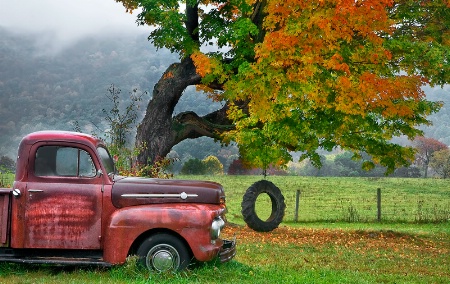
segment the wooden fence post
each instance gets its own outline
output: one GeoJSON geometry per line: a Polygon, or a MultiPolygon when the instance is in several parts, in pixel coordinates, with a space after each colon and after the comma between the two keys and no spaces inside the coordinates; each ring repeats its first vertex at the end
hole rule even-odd
{"type": "Polygon", "coordinates": [[[377,219],[380,223],[381,219],[381,188],[377,188],[377,219]]]}
{"type": "Polygon", "coordinates": [[[296,198],[295,213],[294,221],[297,222],[298,222],[298,216],[299,208],[300,194],[301,194],[300,190],[297,190],[296,194],[296,198]]]}

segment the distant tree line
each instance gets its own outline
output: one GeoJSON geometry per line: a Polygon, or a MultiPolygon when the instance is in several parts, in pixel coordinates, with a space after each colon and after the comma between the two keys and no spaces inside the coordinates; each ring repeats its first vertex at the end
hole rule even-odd
{"type": "MultiPolygon", "coordinates": [[[[300,162],[290,162],[285,168],[281,169],[270,167],[266,170],[265,174],[270,175],[290,175],[311,176],[362,177],[385,177],[386,168],[378,166],[369,171],[363,169],[363,161],[368,158],[365,154],[359,160],[350,152],[345,151],[337,154],[321,155],[322,168],[317,168],[308,160],[300,162]]],[[[396,169],[394,173],[388,176],[394,177],[415,178],[434,176],[432,177],[450,178],[450,150],[447,145],[432,138],[422,137],[417,137],[414,141],[414,146],[417,151],[416,158],[411,166],[396,169]]],[[[205,167],[205,160],[201,160],[196,158],[192,158],[183,163],[180,174],[192,174],[196,175],[209,174],[222,174],[221,170],[214,172],[210,167],[205,167]]],[[[224,172],[229,175],[258,175],[263,174],[263,169],[250,168],[239,158],[233,160],[226,168],[224,172]]],[[[213,159],[219,164],[220,160],[213,156],[210,156],[206,159],[213,159]]]]}
{"type": "MultiPolygon", "coordinates": [[[[267,175],[286,175],[315,176],[322,177],[326,176],[347,177],[381,177],[385,176],[385,168],[379,166],[369,172],[362,169],[362,164],[364,160],[364,155],[361,160],[354,159],[352,152],[343,152],[335,155],[322,155],[321,158],[323,167],[317,168],[308,160],[301,162],[291,162],[283,169],[278,169],[274,167],[270,167],[266,172],[267,175]]],[[[117,158],[121,169],[127,174],[138,175],[145,175],[144,171],[164,171],[186,175],[220,175],[224,174],[233,175],[262,175],[264,170],[255,168],[248,168],[242,160],[238,158],[233,160],[226,168],[219,158],[213,155],[209,155],[203,159],[190,158],[183,162],[178,170],[173,167],[178,159],[172,158],[161,161],[152,167],[137,170],[133,172],[126,166],[124,160],[117,158]]],[[[450,178],[450,149],[444,144],[431,138],[419,137],[415,141],[417,153],[415,162],[409,167],[404,167],[396,169],[394,173],[389,176],[393,177],[416,178],[434,176],[432,177],[450,178]]],[[[14,172],[15,168],[15,161],[5,155],[0,158],[0,173],[14,172]]],[[[130,156],[132,151],[113,148],[116,156],[121,153],[130,156]]],[[[158,174],[147,173],[146,175],[154,176],[158,176],[158,174]]]]}

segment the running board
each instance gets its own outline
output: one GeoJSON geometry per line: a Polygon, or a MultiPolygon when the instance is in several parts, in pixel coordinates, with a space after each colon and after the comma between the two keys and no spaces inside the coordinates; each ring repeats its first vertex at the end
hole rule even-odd
{"type": "Polygon", "coordinates": [[[111,267],[113,264],[105,262],[101,259],[91,258],[75,258],[53,257],[46,257],[48,258],[40,257],[25,257],[21,258],[15,257],[10,257],[0,256],[0,262],[22,263],[25,264],[46,264],[64,266],[91,266],[111,267]]]}

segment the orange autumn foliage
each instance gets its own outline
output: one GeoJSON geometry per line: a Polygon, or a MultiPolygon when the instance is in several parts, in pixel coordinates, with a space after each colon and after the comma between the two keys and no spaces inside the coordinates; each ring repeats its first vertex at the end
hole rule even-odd
{"type": "Polygon", "coordinates": [[[213,68],[213,65],[210,58],[204,54],[200,52],[196,52],[191,55],[191,57],[193,61],[196,68],[197,73],[201,76],[204,77],[209,73],[211,73],[213,68]]]}
{"type": "MultiPolygon", "coordinates": [[[[395,155],[407,158],[399,163],[405,165],[413,159],[412,151],[393,147],[381,139],[377,141],[384,146],[375,146],[376,136],[365,142],[352,133],[375,133],[382,129],[384,139],[397,134],[398,130],[388,128],[400,121],[409,126],[403,134],[412,139],[419,133],[413,125],[426,122],[420,114],[427,115],[439,108],[439,104],[428,104],[421,87],[429,81],[425,77],[406,70],[407,74],[398,74],[396,66],[399,56],[387,43],[388,38],[394,37],[396,22],[389,14],[396,1],[391,0],[371,1],[332,0],[314,1],[288,0],[284,1],[268,1],[264,26],[266,33],[263,41],[255,46],[255,61],[239,75],[239,83],[230,81],[226,86],[232,98],[241,100],[250,99],[248,116],[230,111],[230,115],[236,119],[237,130],[229,134],[242,146],[249,140],[253,146],[241,147],[250,160],[255,156],[252,149],[261,145],[256,151],[270,153],[276,151],[278,145],[284,145],[286,150],[307,152],[303,157],[317,159],[317,154],[309,151],[318,147],[334,147],[338,145],[351,150],[363,149],[374,156],[380,155],[385,157],[373,159],[392,170],[398,162],[393,162],[395,155]],[[273,127],[256,128],[258,122],[273,127]],[[310,138],[308,132],[314,133],[310,138]],[[276,133],[276,129],[284,131],[276,133]]],[[[279,160],[285,160],[289,153],[278,151],[279,160]]]]}

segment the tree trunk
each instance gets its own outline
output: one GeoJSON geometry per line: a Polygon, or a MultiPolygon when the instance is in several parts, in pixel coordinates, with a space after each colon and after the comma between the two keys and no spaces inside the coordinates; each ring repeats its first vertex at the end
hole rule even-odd
{"type": "Polygon", "coordinates": [[[172,118],[174,109],[186,88],[191,85],[200,84],[201,78],[196,72],[195,66],[190,58],[186,58],[179,63],[175,63],[168,67],[166,71],[155,86],[153,91],[153,95],[147,107],[146,114],[137,130],[136,141],[136,145],[141,151],[137,158],[138,162],[142,164],[151,164],[159,157],[164,157],[169,153],[173,146],[186,139],[207,136],[219,139],[222,132],[232,128],[231,122],[227,118],[226,113],[228,106],[227,104],[221,109],[200,118],[195,112],[183,112],[172,118]]]}
{"type": "MultiPolygon", "coordinates": [[[[226,102],[223,108],[202,117],[192,112],[181,113],[174,117],[172,117],[174,109],[180,98],[184,90],[191,85],[196,85],[201,83],[201,76],[197,74],[195,66],[190,58],[185,58],[179,63],[174,63],[169,67],[155,86],[153,92],[153,96],[147,107],[146,114],[137,130],[136,141],[136,146],[141,150],[138,156],[138,162],[142,164],[151,164],[159,157],[164,157],[169,153],[173,146],[186,139],[207,136],[220,140],[220,134],[233,128],[232,122],[227,117],[227,111],[229,106],[226,102]]],[[[199,13],[198,4],[190,5],[186,3],[186,21],[185,23],[187,31],[195,42],[199,41],[198,30],[199,13]]],[[[264,36],[264,30],[262,27],[264,15],[264,8],[267,4],[267,0],[262,0],[256,2],[253,6],[254,11],[250,18],[261,31],[255,40],[262,43],[264,36]]],[[[237,102],[244,111],[247,111],[247,102],[237,102]]],[[[214,89],[221,89],[222,85],[213,85],[209,86],[214,89]]]]}

